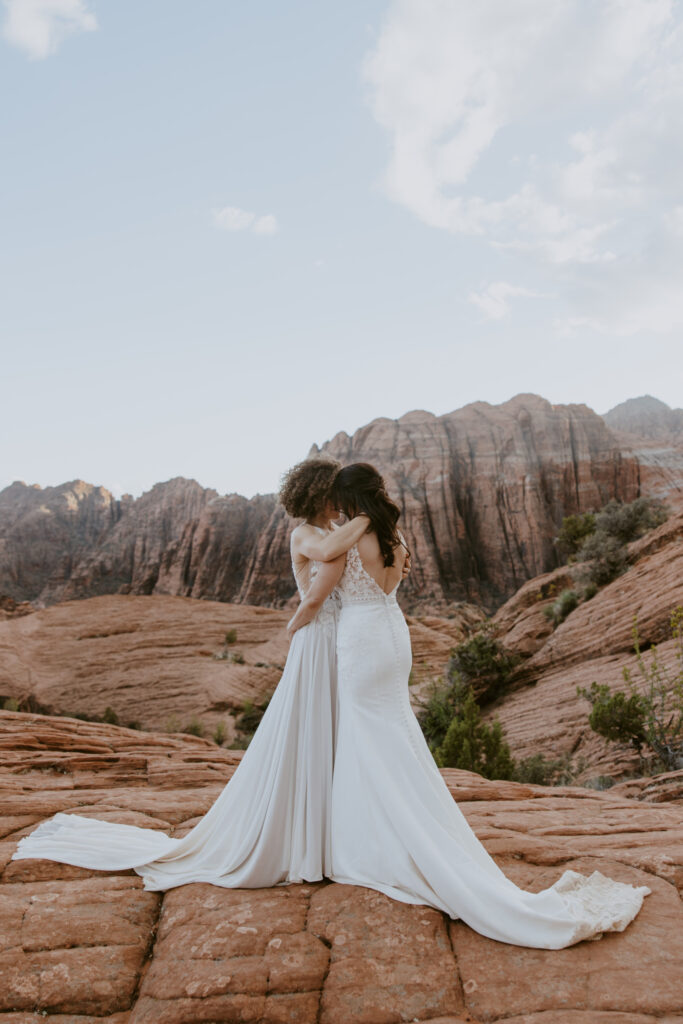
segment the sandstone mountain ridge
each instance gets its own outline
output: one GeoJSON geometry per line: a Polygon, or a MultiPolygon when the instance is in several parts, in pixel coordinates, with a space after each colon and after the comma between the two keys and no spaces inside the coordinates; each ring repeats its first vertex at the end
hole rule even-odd
{"type": "MultiPolygon", "coordinates": [[[[553,539],[564,515],[599,507],[612,497],[628,501],[642,494],[664,498],[672,508],[683,507],[683,446],[675,429],[679,412],[648,396],[625,403],[601,417],[584,404],[553,405],[539,395],[521,394],[499,405],[476,401],[443,416],[416,409],[395,420],[380,417],[350,435],[342,431],[319,448],[344,461],[367,460],[376,463],[402,506],[404,529],[414,554],[415,569],[401,598],[405,608],[445,611],[465,600],[493,612],[527,580],[558,565],[553,539]]],[[[16,481],[0,492],[0,594],[41,608],[62,601],[111,593],[164,594],[281,607],[295,594],[289,564],[288,537],[292,525],[272,495],[225,495],[178,476],[138,496],[115,499],[107,489],[78,480],[46,489],[16,481]]]]}

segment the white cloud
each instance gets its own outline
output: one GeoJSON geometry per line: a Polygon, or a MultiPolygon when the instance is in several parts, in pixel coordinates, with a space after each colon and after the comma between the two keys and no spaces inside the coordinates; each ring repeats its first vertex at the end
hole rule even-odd
{"type": "Polygon", "coordinates": [[[276,218],[270,214],[257,216],[253,213],[236,207],[227,206],[212,211],[215,225],[223,230],[236,231],[250,230],[257,234],[266,235],[272,235],[278,231],[278,224],[276,218]]]}
{"type": "Polygon", "coordinates": [[[92,31],[98,28],[96,18],[84,0],[4,0],[6,16],[2,31],[3,36],[8,42],[24,51],[33,59],[42,59],[55,52],[66,37],[77,32],[92,31]]]}
{"type": "Polygon", "coordinates": [[[480,309],[486,319],[498,320],[508,315],[510,311],[510,299],[517,297],[541,297],[541,293],[524,287],[516,286],[504,281],[497,281],[489,284],[480,291],[469,293],[469,300],[480,309]]]}
{"type": "MultiPolygon", "coordinates": [[[[534,270],[553,275],[571,311],[562,316],[620,330],[649,323],[652,330],[673,330],[678,323],[680,280],[665,268],[683,263],[683,177],[683,5],[673,0],[602,0],[467,0],[394,0],[363,67],[372,113],[388,136],[390,151],[382,182],[387,195],[428,225],[493,246],[500,254],[524,263],[527,278],[534,270]]],[[[484,290],[481,309],[500,310],[501,305],[484,290]]]]}
{"type": "Polygon", "coordinates": [[[276,218],[272,215],[263,215],[256,220],[253,227],[255,233],[268,235],[276,233],[278,230],[278,224],[276,218]]]}

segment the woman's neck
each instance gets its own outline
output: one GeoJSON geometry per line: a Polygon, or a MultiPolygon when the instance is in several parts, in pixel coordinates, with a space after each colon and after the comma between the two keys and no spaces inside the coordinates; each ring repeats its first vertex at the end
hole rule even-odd
{"type": "Polygon", "coordinates": [[[317,527],[328,530],[330,529],[330,520],[323,515],[318,516],[307,520],[309,524],[317,527]]]}

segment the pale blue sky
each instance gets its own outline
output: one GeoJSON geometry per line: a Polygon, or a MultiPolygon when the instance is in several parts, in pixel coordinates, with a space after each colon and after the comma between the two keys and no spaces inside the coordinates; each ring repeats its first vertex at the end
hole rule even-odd
{"type": "Polygon", "coordinates": [[[672,0],[633,0],[595,5],[585,0],[366,0],[362,3],[131,0],[4,0],[0,60],[2,162],[0,319],[3,377],[0,488],[17,479],[46,486],[77,478],[133,495],[180,474],[222,492],[271,492],[285,469],[338,431],[421,407],[439,415],[477,399],[497,403],[529,390],[556,402],[585,402],[599,412],[644,392],[681,406],[683,307],[683,46],[680,4],[672,0]]]}

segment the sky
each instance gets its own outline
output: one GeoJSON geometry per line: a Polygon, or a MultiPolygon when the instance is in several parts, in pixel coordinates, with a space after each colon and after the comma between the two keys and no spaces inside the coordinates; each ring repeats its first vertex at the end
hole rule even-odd
{"type": "Polygon", "coordinates": [[[342,429],[350,433],[375,418],[425,409],[439,415],[475,401],[499,404],[522,392],[538,393],[553,403],[585,403],[601,414],[628,398],[650,393],[675,408],[683,404],[683,34],[682,0],[323,0],[192,0],[4,0],[0,5],[0,371],[2,406],[0,489],[17,480],[46,487],[77,479],[136,496],[172,476],[185,476],[222,493],[272,493],[287,468],[342,429]]]}

